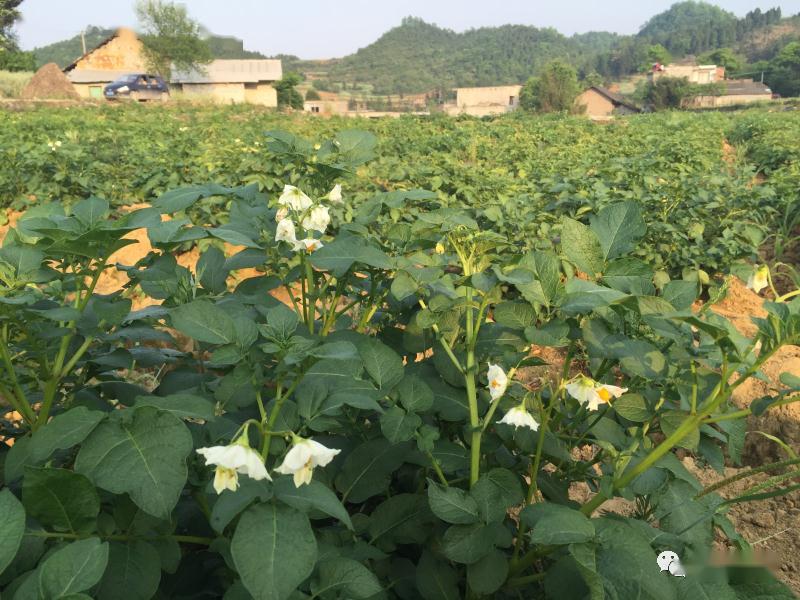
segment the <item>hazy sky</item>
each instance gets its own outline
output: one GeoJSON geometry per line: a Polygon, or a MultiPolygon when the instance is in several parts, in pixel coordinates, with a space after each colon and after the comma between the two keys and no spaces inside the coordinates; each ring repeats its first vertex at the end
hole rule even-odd
{"type": "MultiPolygon", "coordinates": [[[[214,33],[239,37],[245,41],[245,48],[270,55],[279,53],[294,54],[304,58],[322,58],[343,56],[371,43],[405,16],[417,16],[440,26],[460,31],[476,27],[513,23],[555,28],[566,34],[596,30],[633,34],[648,18],[667,8],[676,0],[391,0],[227,0],[186,0],[191,15],[214,33]]],[[[73,36],[86,25],[115,26],[135,26],[132,0],[25,0],[21,6],[23,20],[17,28],[22,48],[29,49],[73,36]]],[[[723,0],[715,3],[741,16],[755,8],[781,7],[784,15],[800,14],[800,0],[723,0]]]]}

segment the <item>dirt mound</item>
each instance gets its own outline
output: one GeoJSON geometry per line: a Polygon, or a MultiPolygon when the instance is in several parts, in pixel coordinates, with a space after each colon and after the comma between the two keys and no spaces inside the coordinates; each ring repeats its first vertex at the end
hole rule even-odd
{"type": "Polygon", "coordinates": [[[48,63],[39,69],[30,80],[21,93],[21,98],[26,99],[80,99],[71,82],[55,63],[48,63]]]}

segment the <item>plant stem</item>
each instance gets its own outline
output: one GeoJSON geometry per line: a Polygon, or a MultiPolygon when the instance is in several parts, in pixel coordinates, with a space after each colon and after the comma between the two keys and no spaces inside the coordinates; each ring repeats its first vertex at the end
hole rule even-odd
{"type": "Polygon", "coordinates": [[[314,334],[316,315],[316,302],[317,286],[312,267],[310,261],[304,260],[305,266],[305,276],[307,284],[308,294],[308,324],[309,333],[314,334]]]}
{"type": "Polygon", "coordinates": [[[435,457],[430,451],[426,451],[426,454],[430,460],[433,468],[438,477],[440,481],[445,487],[449,487],[449,484],[444,474],[438,461],[435,457]]]}
{"type": "MultiPolygon", "coordinates": [[[[482,431],[480,425],[478,410],[476,382],[475,344],[472,299],[472,288],[467,284],[467,290],[465,320],[466,350],[466,368],[464,374],[469,410],[471,430],[471,439],[470,450],[471,454],[470,467],[470,487],[473,487],[480,477],[480,459],[482,431]]],[[[468,279],[471,275],[471,266],[469,262],[463,263],[464,273],[468,279]]]]}
{"type": "Polygon", "coordinates": [[[25,535],[31,537],[66,539],[76,540],[85,539],[92,537],[98,537],[105,540],[114,541],[147,540],[151,540],[172,539],[178,542],[210,546],[214,541],[214,538],[184,535],[167,535],[153,536],[118,534],[106,535],[89,535],[70,533],[39,531],[26,531],[25,535]]]}
{"type": "Polygon", "coordinates": [[[12,404],[17,411],[22,415],[25,420],[31,423],[36,420],[36,416],[28,401],[20,385],[14,369],[8,346],[8,331],[7,324],[4,324],[0,341],[0,353],[13,388],[13,394],[8,392],[3,392],[3,394],[12,404]]]}
{"type": "Polygon", "coordinates": [[[746,471],[737,474],[722,480],[712,485],[705,488],[694,497],[697,499],[705,495],[727,486],[738,481],[759,473],[780,469],[784,467],[800,464],[800,458],[790,459],[774,463],[751,468],[746,471]]]}

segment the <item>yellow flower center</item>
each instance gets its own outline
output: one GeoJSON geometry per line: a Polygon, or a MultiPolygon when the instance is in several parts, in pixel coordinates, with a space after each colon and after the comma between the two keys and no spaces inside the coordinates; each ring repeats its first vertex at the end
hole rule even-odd
{"type": "Polygon", "coordinates": [[[598,388],[597,392],[602,401],[608,404],[611,398],[611,394],[607,389],[603,388],[598,388]]]}
{"type": "Polygon", "coordinates": [[[499,388],[501,387],[501,383],[496,379],[494,379],[490,381],[489,386],[492,388],[499,388]]]}

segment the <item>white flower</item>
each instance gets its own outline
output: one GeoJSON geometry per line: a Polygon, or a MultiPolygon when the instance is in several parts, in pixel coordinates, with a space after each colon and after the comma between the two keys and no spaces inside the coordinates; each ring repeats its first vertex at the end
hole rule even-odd
{"type": "Polygon", "coordinates": [[[768,286],[770,270],[768,266],[765,265],[759,268],[754,268],[753,272],[750,275],[746,284],[747,288],[752,290],[758,294],[763,289],[768,286]]]}
{"type": "Polygon", "coordinates": [[[343,203],[342,188],[340,184],[336,184],[333,188],[328,195],[328,199],[333,203],[343,203]]]}
{"type": "Polygon", "coordinates": [[[298,487],[311,482],[313,469],[318,466],[323,467],[330,463],[341,450],[328,448],[312,439],[295,438],[294,444],[285,457],[282,464],[274,470],[282,474],[292,474],[295,486],[298,487]]]}
{"type": "Polygon", "coordinates": [[[228,446],[217,446],[197,449],[197,453],[205,457],[207,465],[216,465],[214,484],[215,491],[220,495],[225,488],[235,492],[238,487],[238,474],[244,474],[255,480],[271,479],[266,469],[262,458],[259,453],[243,443],[235,443],[228,446]]]}
{"type": "Polygon", "coordinates": [[[285,241],[293,245],[293,246],[297,244],[296,234],[294,224],[290,219],[284,219],[278,222],[276,229],[275,242],[285,241]]]}
{"type": "Polygon", "coordinates": [[[508,386],[508,379],[506,374],[500,366],[489,364],[488,375],[488,387],[492,401],[496,400],[503,396],[508,386]]]}
{"type": "Polygon", "coordinates": [[[589,378],[581,375],[574,381],[566,385],[566,389],[568,393],[582,404],[586,404],[589,411],[597,411],[600,403],[608,403],[612,397],[617,398],[626,392],[629,389],[606,384],[600,384],[589,378]]]}
{"type": "Polygon", "coordinates": [[[287,206],[297,212],[302,212],[311,207],[313,203],[311,199],[299,189],[294,186],[289,185],[285,185],[284,190],[277,203],[282,206],[287,206]]]}
{"type": "Polygon", "coordinates": [[[276,213],[275,219],[277,223],[285,219],[289,216],[289,209],[285,206],[280,207],[276,213]]]}
{"type": "Polygon", "coordinates": [[[539,425],[530,413],[525,409],[524,405],[520,405],[509,410],[499,422],[505,424],[514,426],[515,428],[520,427],[526,427],[534,431],[537,431],[539,425]]]}
{"type": "Polygon", "coordinates": [[[322,241],[312,238],[307,238],[302,240],[298,240],[294,242],[294,248],[295,252],[304,251],[309,254],[323,247],[322,241]]]}
{"type": "Polygon", "coordinates": [[[323,206],[315,206],[310,212],[302,221],[302,227],[307,231],[313,230],[324,234],[330,222],[330,216],[327,208],[323,206]]]}

